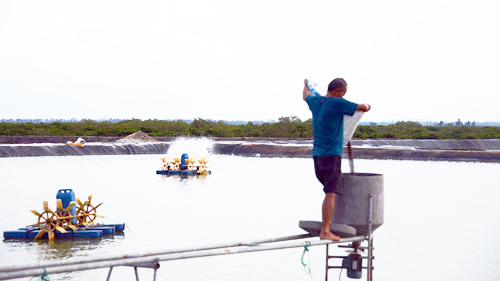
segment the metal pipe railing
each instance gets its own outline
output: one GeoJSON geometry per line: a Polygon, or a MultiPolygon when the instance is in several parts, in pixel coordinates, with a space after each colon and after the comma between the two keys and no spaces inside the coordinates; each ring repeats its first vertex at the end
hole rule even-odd
{"type": "Polygon", "coordinates": [[[104,261],[135,258],[153,256],[168,254],[206,250],[222,248],[253,245],[298,239],[313,237],[311,234],[301,234],[299,235],[287,236],[283,237],[271,238],[254,240],[243,242],[224,243],[204,246],[179,248],[175,249],[159,250],[146,252],[127,254],[118,254],[106,256],[82,258],[67,260],[44,262],[21,265],[0,266],[0,273],[17,270],[25,270],[37,268],[45,268],[57,266],[71,265],[75,264],[104,261]]]}
{"type": "Polygon", "coordinates": [[[274,238],[251,241],[246,243],[235,243],[179,249],[175,250],[156,251],[140,254],[140,256],[126,255],[105,257],[101,257],[99,261],[95,259],[82,259],[71,261],[61,261],[49,263],[41,263],[37,265],[2,267],[0,271],[0,280],[4,280],[18,278],[34,276],[40,276],[44,274],[51,274],[86,270],[118,266],[127,266],[163,261],[185,259],[212,256],[272,250],[301,247],[333,244],[360,241],[366,240],[366,236],[357,236],[348,238],[344,238],[339,241],[326,240],[308,241],[298,241],[282,243],[268,244],[274,242],[280,242],[311,237],[313,235],[306,234],[302,235],[298,235],[274,238]]]}

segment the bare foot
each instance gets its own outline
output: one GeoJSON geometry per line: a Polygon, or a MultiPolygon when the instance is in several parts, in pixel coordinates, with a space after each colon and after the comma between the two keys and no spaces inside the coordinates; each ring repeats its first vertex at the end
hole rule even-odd
{"type": "Polygon", "coordinates": [[[320,240],[329,240],[338,241],[342,238],[339,236],[334,234],[330,231],[325,231],[327,232],[321,231],[320,234],[320,240]]]}

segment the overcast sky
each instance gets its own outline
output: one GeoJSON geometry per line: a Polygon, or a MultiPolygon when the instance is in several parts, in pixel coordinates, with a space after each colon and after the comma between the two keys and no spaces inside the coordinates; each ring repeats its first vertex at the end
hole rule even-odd
{"type": "Polygon", "coordinates": [[[37,118],[90,119],[190,119],[199,118],[217,120],[276,120],[280,117],[296,116],[303,120],[312,117],[302,96],[303,78],[314,77],[326,85],[335,77],[344,77],[349,85],[345,98],[354,102],[372,104],[372,110],[363,116],[363,122],[398,120],[421,121],[500,121],[500,0],[420,0],[416,1],[384,0],[315,1],[273,0],[236,1],[232,0],[78,1],[0,0],[0,119],[37,118]]]}

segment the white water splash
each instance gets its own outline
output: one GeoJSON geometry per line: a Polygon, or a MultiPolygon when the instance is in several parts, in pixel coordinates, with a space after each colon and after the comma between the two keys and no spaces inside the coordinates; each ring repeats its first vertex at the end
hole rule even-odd
{"type": "Polygon", "coordinates": [[[211,139],[203,137],[199,138],[195,138],[179,137],[174,140],[171,144],[167,152],[167,158],[181,158],[182,154],[187,153],[190,158],[200,159],[209,157],[212,153],[213,149],[214,141],[211,139]]]}

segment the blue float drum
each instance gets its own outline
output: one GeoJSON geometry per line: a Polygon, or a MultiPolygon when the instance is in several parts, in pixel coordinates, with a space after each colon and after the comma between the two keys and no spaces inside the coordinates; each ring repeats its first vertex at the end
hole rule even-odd
{"type": "MultiPolygon", "coordinates": [[[[71,202],[75,201],[76,200],[74,192],[73,193],[72,189],[60,189],[57,194],[56,198],[59,199],[61,199],[63,208],[67,208],[71,202]]],[[[76,216],[76,208],[73,204],[73,206],[70,211],[72,216],[76,216]]],[[[74,223],[76,223],[76,218],[75,218],[71,221],[74,223]]]]}

